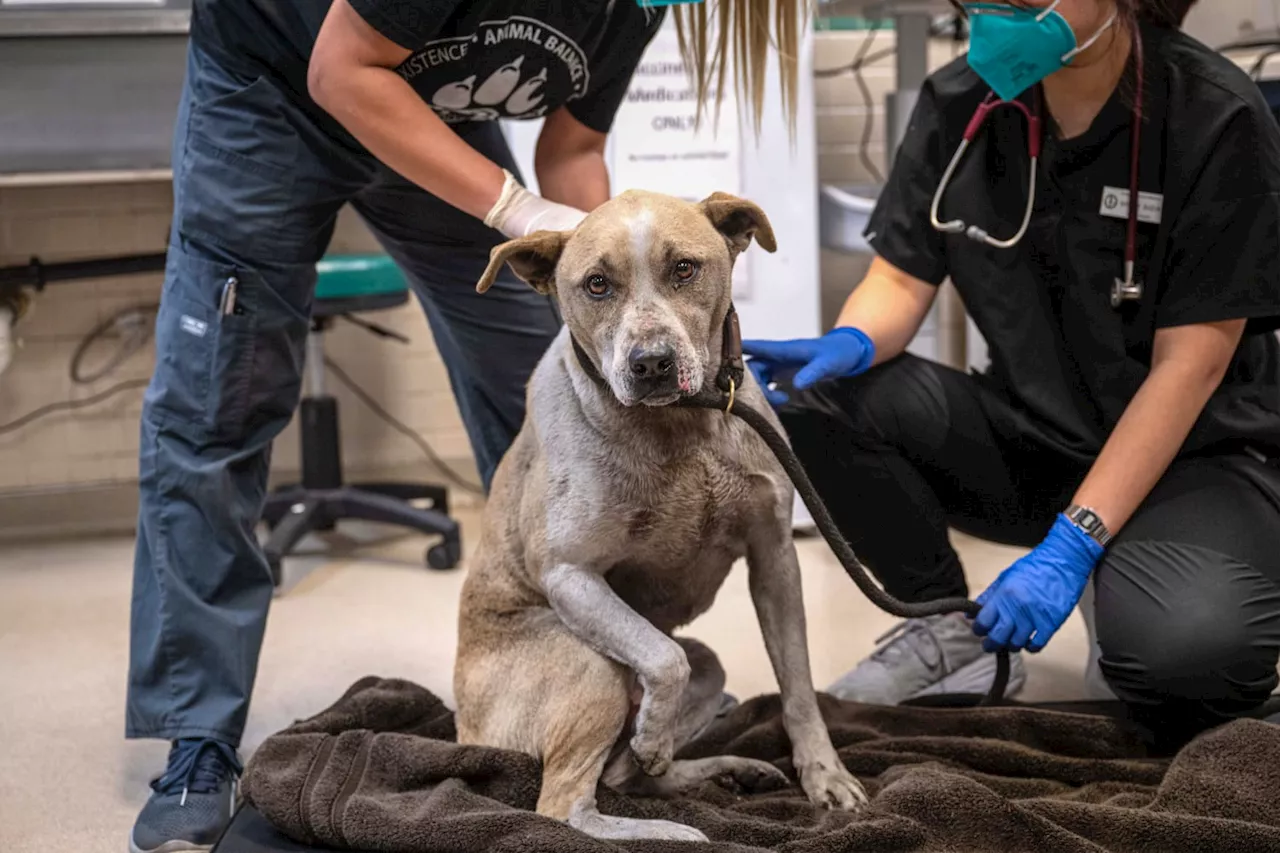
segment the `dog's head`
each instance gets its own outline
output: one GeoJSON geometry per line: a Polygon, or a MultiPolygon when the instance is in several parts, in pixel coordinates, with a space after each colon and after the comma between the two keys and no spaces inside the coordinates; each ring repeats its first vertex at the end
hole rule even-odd
{"type": "Polygon", "coordinates": [[[539,292],[556,294],[569,330],[622,404],[660,406],[699,392],[718,370],[722,346],[722,325],[731,303],[731,274],[735,258],[755,240],[770,253],[776,250],[775,238],[767,217],[756,204],[719,192],[696,204],[649,192],[627,191],[596,209],[573,232],[540,232],[495,246],[477,290],[486,291],[504,263],[539,292]]]}

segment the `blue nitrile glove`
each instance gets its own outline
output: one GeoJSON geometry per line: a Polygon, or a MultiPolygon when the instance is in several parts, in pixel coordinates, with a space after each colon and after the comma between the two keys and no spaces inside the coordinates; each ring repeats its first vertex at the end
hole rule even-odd
{"type": "Polygon", "coordinates": [[[1003,572],[976,600],[983,608],[974,621],[974,633],[984,637],[983,648],[990,653],[1005,648],[1014,651],[1040,652],[1062,625],[1080,600],[1090,575],[1106,550],[1061,513],[1042,543],[1003,572]]]}
{"type": "Polygon", "coordinates": [[[751,340],[743,341],[743,352],[750,357],[748,364],[771,404],[776,406],[785,403],[789,397],[783,392],[769,389],[768,385],[781,377],[784,372],[796,371],[790,384],[797,390],[803,390],[823,380],[856,376],[869,369],[875,358],[875,347],[870,338],[859,329],[840,326],[820,338],[783,341],[751,340]]]}

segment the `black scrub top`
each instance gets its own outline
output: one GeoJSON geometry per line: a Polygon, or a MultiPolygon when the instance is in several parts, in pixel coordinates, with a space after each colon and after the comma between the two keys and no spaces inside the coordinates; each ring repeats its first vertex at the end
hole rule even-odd
{"type": "MultiPolygon", "coordinates": [[[[936,286],[949,276],[989,347],[992,364],[981,380],[1012,404],[993,414],[1002,433],[1031,438],[1087,465],[1099,451],[1149,371],[1154,334],[1163,327],[1248,318],[1245,335],[1223,382],[1188,437],[1183,454],[1249,446],[1280,456],[1280,349],[1272,332],[1280,323],[1280,129],[1254,83],[1235,65],[1179,31],[1143,25],[1146,76],[1139,190],[1164,195],[1159,224],[1139,222],[1137,277],[1146,286],[1143,300],[1114,309],[1110,302],[1113,282],[1123,274],[1127,220],[1103,215],[1105,188],[1129,189],[1134,63],[1086,133],[1065,141],[1056,138],[1048,113],[1031,227],[1020,245],[1004,250],[933,230],[928,216],[934,193],[972,115],[990,90],[960,57],[928,78],[888,179],[866,231],[871,246],[891,265],[936,286]]],[[[979,225],[1001,240],[1014,234],[1025,212],[1030,159],[1025,121],[1020,112],[1006,106],[993,112],[950,184],[938,218],[979,225]]],[[[1035,91],[1021,97],[1034,110],[1035,91]]]]}
{"type": "MultiPolygon", "coordinates": [[[[451,124],[500,119],[535,119],[565,106],[584,126],[607,133],[646,47],[663,21],[663,8],[643,8],[634,0],[564,0],[531,4],[514,0],[348,0],[352,8],[375,30],[412,53],[396,70],[443,120],[451,124]]],[[[336,133],[308,96],[307,67],[314,43],[333,0],[194,0],[191,30],[192,43],[231,67],[269,75],[336,133]]]]}

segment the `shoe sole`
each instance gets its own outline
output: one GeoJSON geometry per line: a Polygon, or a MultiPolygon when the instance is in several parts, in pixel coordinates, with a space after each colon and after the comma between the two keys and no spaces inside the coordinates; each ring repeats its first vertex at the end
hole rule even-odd
{"type": "MultiPolygon", "coordinates": [[[[968,694],[978,693],[985,694],[990,690],[995,677],[996,667],[996,655],[985,654],[981,657],[908,697],[910,699],[926,696],[955,693],[968,694]]],[[[1009,681],[1004,694],[1004,698],[1012,698],[1021,690],[1025,683],[1025,669],[1020,660],[1014,657],[1011,661],[1009,681]]]]}
{"type": "Polygon", "coordinates": [[[193,842],[180,840],[172,840],[153,848],[142,848],[136,844],[131,831],[129,842],[129,853],[206,853],[213,849],[213,845],[200,845],[193,842]]]}

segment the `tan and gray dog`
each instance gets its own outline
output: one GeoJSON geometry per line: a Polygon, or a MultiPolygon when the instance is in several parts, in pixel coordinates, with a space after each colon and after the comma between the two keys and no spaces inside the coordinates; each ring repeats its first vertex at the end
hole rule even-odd
{"type": "MultiPolygon", "coordinates": [[[[722,359],[723,329],[731,305],[731,266],[753,237],[769,252],[777,248],[769,221],[755,204],[719,193],[696,205],[663,195],[630,191],[597,208],[574,232],[541,232],[497,246],[478,288],[485,291],[504,263],[540,292],[556,294],[566,323],[530,380],[526,422],[495,474],[479,546],[462,591],[455,685],[459,742],[522,751],[543,760],[543,780],[537,810],[600,838],[706,839],[698,830],[669,822],[605,816],[595,806],[597,783],[641,794],[672,795],[714,778],[757,790],[786,783],[780,771],[766,763],[732,756],[673,762],[673,754],[716,716],[726,676],[713,652],[701,643],[671,635],[708,609],[735,561],[746,556],[752,596],[782,696],[784,720],[800,782],[814,803],[849,810],[866,801],[862,785],[843,767],[820,716],[811,680],[799,570],[791,535],[792,486],[765,444],[745,423],[724,413],[669,405],[713,382],[722,359]]],[[[770,411],[758,387],[749,379],[737,399],[759,410],[770,411]]]]}

